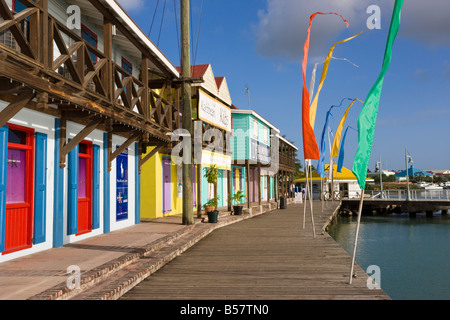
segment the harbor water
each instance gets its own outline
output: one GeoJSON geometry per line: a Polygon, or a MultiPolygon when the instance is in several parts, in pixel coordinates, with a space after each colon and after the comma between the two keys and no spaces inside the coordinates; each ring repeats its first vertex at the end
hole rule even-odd
{"type": "MultiPolygon", "coordinates": [[[[374,274],[368,266],[379,266],[379,283],[382,289],[394,300],[450,300],[450,215],[443,215],[439,212],[430,217],[420,213],[414,218],[410,218],[408,214],[396,214],[385,216],[362,216],[356,255],[356,263],[370,275],[374,274]]],[[[348,217],[339,216],[333,222],[329,229],[329,233],[346,252],[352,255],[357,222],[357,216],[348,217]]]]}

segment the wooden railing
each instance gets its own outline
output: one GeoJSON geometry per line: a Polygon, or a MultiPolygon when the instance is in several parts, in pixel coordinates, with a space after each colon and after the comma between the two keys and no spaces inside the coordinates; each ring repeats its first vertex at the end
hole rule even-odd
{"type": "MultiPolygon", "coordinates": [[[[23,11],[16,13],[10,10],[5,0],[0,0],[0,41],[0,60],[14,62],[14,66],[22,68],[24,72],[31,72],[34,76],[39,75],[43,82],[38,85],[24,81],[24,76],[17,80],[39,91],[51,86],[64,89],[64,94],[57,94],[58,99],[66,97],[69,91],[73,99],[66,98],[69,102],[76,103],[80,101],[86,102],[83,106],[88,109],[101,113],[106,109],[108,115],[118,115],[128,124],[132,121],[140,130],[151,130],[163,136],[164,132],[172,131],[180,126],[178,101],[180,93],[176,92],[175,103],[170,79],[167,80],[162,88],[150,88],[146,68],[139,79],[130,74],[109,57],[86,41],[78,34],[59,21],[48,14],[46,0],[17,0],[27,7],[23,11]],[[92,106],[102,106],[100,110],[92,106]]],[[[1,75],[10,76],[18,71],[11,71],[1,75]]],[[[50,97],[57,91],[46,92],[50,97]]],[[[149,66],[147,61],[143,66],[149,66]]]]}

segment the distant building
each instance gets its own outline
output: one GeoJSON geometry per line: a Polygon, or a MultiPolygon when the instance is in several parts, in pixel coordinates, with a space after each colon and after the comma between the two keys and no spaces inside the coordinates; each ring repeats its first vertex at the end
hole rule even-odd
{"type": "MultiPolygon", "coordinates": [[[[409,169],[408,170],[408,176],[411,177],[429,177],[433,176],[433,174],[426,171],[425,171],[418,169],[411,165],[409,169]]],[[[406,170],[402,170],[404,171],[397,172],[395,175],[397,181],[405,181],[406,179],[406,170]]]]}
{"type": "MultiPolygon", "coordinates": [[[[340,192],[340,196],[351,198],[359,198],[361,195],[361,190],[357,179],[353,172],[343,166],[341,174],[337,172],[337,165],[333,165],[333,176],[334,192],[340,192]]],[[[320,199],[321,190],[323,189],[324,192],[328,192],[331,188],[331,181],[332,180],[328,179],[329,173],[329,165],[325,165],[325,171],[324,178],[321,179],[320,175],[313,173],[312,181],[314,186],[312,187],[313,193],[313,199],[320,199]]],[[[296,185],[300,185],[300,187],[305,187],[305,178],[301,178],[295,180],[296,185]]],[[[367,178],[365,183],[372,183],[375,181],[371,178],[367,178]]]]}
{"type": "Polygon", "coordinates": [[[430,170],[426,171],[436,176],[444,178],[450,178],[450,170],[430,170]]]}

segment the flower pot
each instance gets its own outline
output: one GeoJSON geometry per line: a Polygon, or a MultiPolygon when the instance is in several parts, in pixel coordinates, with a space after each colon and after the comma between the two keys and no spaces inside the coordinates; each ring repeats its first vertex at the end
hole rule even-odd
{"type": "Polygon", "coordinates": [[[242,215],[242,212],[243,206],[233,206],[233,209],[234,215],[242,215]]]}
{"type": "Polygon", "coordinates": [[[213,211],[209,211],[207,212],[208,218],[208,222],[211,223],[217,223],[218,221],[218,219],[219,211],[215,210],[213,211]]]}
{"type": "Polygon", "coordinates": [[[205,214],[206,214],[211,211],[215,211],[217,209],[213,206],[211,206],[205,205],[205,214]]]}

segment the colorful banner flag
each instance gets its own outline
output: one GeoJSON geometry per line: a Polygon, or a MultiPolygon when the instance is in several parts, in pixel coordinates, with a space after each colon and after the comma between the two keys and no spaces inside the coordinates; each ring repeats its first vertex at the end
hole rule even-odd
{"type": "Polygon", "coordinates": [[[334,138],[332,148],[332,157],[338,157],[339,153],[339,147],[342,131],[350,109],[356,101],[356,97],[349,106],[343,116],[339,124],[336,132],[334,138]]]}
{"type": "Polygon", "coordinates": [[[351,100],[349,101],[353,100],[349,98],[346,98],[342,99],[339,105],[332,105],[326,115],[326,118],[324,127],[322,131],[321,137],[320,148],[320,156],[319,161],[317,167],[317,173],[321,175],[323,178],[323,176],[325,172],[324,166],[325,152],[325,137],[326,131],[329,125],[328,126],[330,116],[332,116],[331,111],[332,109],[337,107],[341,107],[345,100],[351,100]]]}
{"type": "MultiPolygon", "coordinates": [[[[316,72],[318,65],[325,62],[325,59],[324,61],[316,63],[314,66],[311,76],[309,90],[309,95],[310,97],[313,96],[315,85],[316,76],[316,72]]],[[[346,61],[356,67],[360,67],[349,60],[345,58],[337,58],[332,56],[331,59],[346,61]]]]}
{"type": "Polygon", "coordinates": [[[383,85],[384,77],[389,68],[391,61],[393,44],[398,33],[400,25],[403,0],[396,0],[395,3],[389,32],[385,52],[381,73],[369,93],[358,118],[358,146],[352,170],[358,180],[361,190],[365,190],[368,167],[371,153],[379,104],[383,85]]]}
{"type": "Polygon", "coordinates": [[[306,84],[306,76],[307,62],[309,50],[310,36],[311,26],[312,22],[316,15],[321,14],[321,15],[330,14],[339,15],[337,16],[341,17],[348,27],[348,21],[344,19],[341,15],[332,12],[328,13],[317,12],[311,15],[310,20],[309,26],[307,32],[307,37],[304,46],[304,55],[302,65],[303,86],[302,99],[302,129],[303,139],[304,159],[319,159],[319,151],[317,143],[315,137],[313,129],[310,122],[310,98],[306,84]]]}
{"type": "Polygon", "coordinates": [[[350,126],[347,126],[346,130],[345,130],[341,145],[339,153],[338,164],[337,168],[337,172],[341,174],[342,170],[345,154],[344,148],[348,129],[352,129],[356,131],[358,131],[357,130],[350,126]]]}
{"type": "Polygon", "coordinates": [[[324,65],[322,70],[321,79],[318,88],[318,90],[311,104],[310,109],[310,119],[311,127],[314,129],[316,115],[319,95],[322,88],[327,75],[328,70],[330,62],[334,49],[336,45],[344,43],[353,39],[357,37],[362,34],[365,30],[364,30],[359,33],[351,37],[338,42],[334,43],[329,51],[324,63],[324,65]]]}

